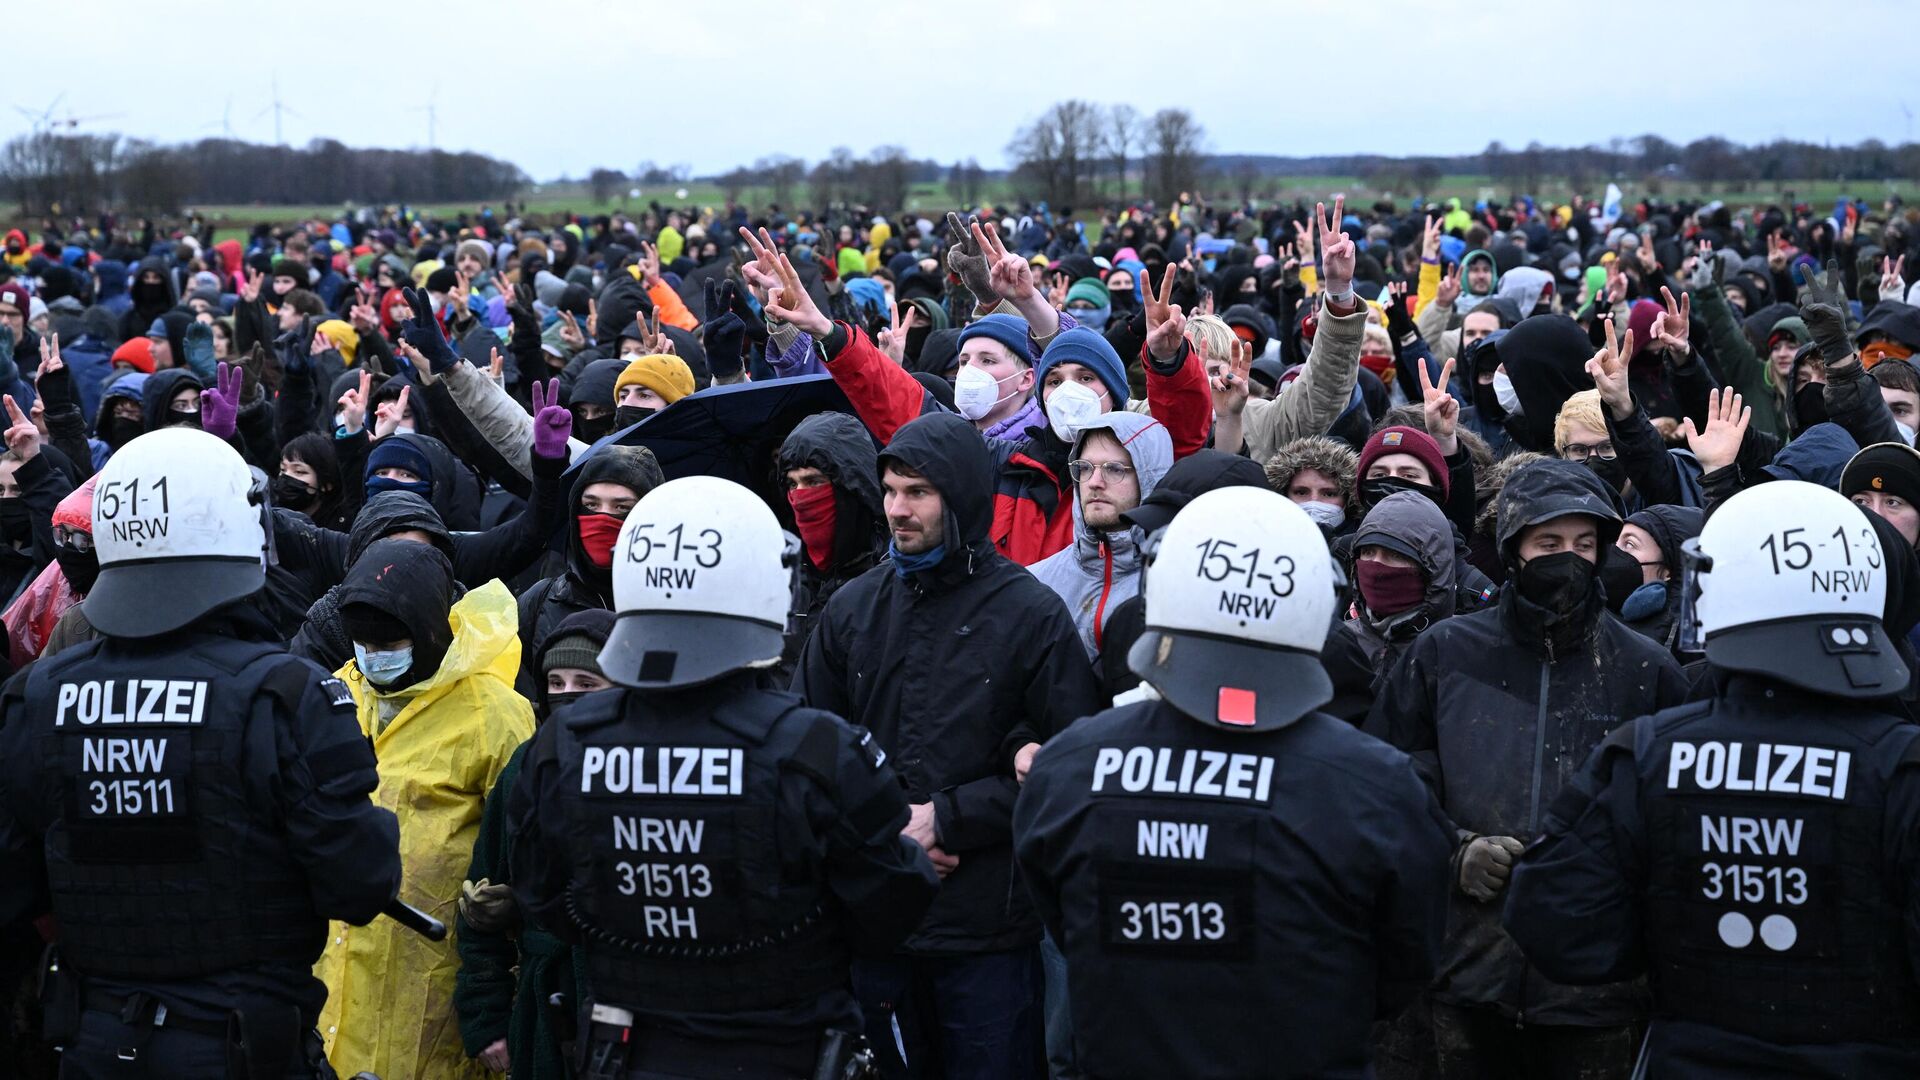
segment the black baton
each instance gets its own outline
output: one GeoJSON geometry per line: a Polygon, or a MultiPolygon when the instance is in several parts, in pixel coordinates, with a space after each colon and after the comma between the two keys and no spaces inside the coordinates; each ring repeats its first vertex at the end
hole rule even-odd
{"type": "Polygon", "coordinates": [[[447,925],[423,911],[408,904],[396,897],[383,909],[382,914],[392,919],[404,927],[417,933],[431,941],[437,942],[445,940],[447,933],[447,925]]]}

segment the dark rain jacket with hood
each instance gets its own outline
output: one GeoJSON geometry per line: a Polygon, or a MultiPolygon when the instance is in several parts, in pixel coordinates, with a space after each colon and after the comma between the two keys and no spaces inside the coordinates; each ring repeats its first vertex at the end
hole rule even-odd
{"type": "MultiPolygon", "coordinates": [[[[128,294],[131,298],[131,305],[120,314],[118,326],[119,341],[123,342],[147,334],[152,322],[174,308],[180,301],[167,259],[163,256],[153,255],[142,259],[131,276],[128,294]],[[140,276],[149,271],[157,273],[162,278],[158,284],[142,283],[140,276]]],[[[176,361],[184,362],[182,355],[176,352],[176,361]]]]}
{"type": "MultiPolygon", "coordinates": [[[[1390,615],[1370,612],[1356,584],[1354,615],[1336,628],[1322,653],[1322,661],[1335,685],[1336,697],[1325,710],[1358,724],[1364,718],[1378,682],[1384,678],[1414,638],[1431,626],[1455,614],[1457,565],[1454,528],[1431,498],[1417,492],[1401,492],[1389,496],[1374,507],[1353,535],[1352,551],[1371,546],[1384,547],[1416,561],[1425,580],[1425,596],[1416,606],[1390,615]]],[[[1348,577],[1357,583],[1357,567],[1348,577]]]]}
{"type": "Polygon", "coordinates": [[[666,480],[653,452],[643,447],[607,446],[580,463],[564,506],[566,570],[559,574],[539,580],[519,596],[518,605],[522,659],[515,689],[532,699],[538,687],[538,647],[559,623],[579,611],[613,608],[611,569],[594,566],[580,540],[578,517],[584,490],[594,483],[614,483],[630,488],[641,498],[666,480]]]}
{"type": "MultiPolygon", "coordinates": [[[[1125,524],[1114,530],[1094,531],[1086,526],[1077,493],[1073,503],[1074,541],[1070,546],[1029,567],[1030,572],[1065,601],[1091,661],[1102,655],[1106,622],[1119,604],[1139,593],[1142,581],[1144,530],[1125,524]]],[[[1104,430],[1120,440],[1129,454],[1138,481],[1140,500],[1147,499],[1172,464],[1172,442],[1164,426],[1149,416],[1128,412],[1109,412],[1090,422],[1080,433],[1075,445],[1076,455],[1091,433],[1104,430]]]]}
{"type": "MultiPolygon", "coordinates": [[[[1500,926],[1500,897],[1481,902],[1458,890],[1458,862],[1468,842],[1479,836],[1508,836],[1527,843],[1541,835],[1547,807],[1608,732],[1624,721],[1684,702],[1688,687],[1680,668],[1663,648],[1628,628],[1605,609],[1596,574],[1585,602],[1569,617],[1560,620],[1509,586],[1493,608],[1447,619],[1415,639],[1384,681],[1364,729],[1410,754],[1458,831],[1446,955],[1434,987],[1438,1001],[1490,1010],[1525,1023],[1599,1026],[1626,1024],[1645,1018],[1646,993],[1637,983],[1575,988],[1550,982],[1532,967],[1500,926]]],[[[1599,543],[1610,546],[1618,532],[1618,518],[1602,481],[1584,466],[1549,458],[1516,470],[1499,494],[1497,541],[1508,568],[1517,568],[1519,536],[1526,526],[1577,512],[1602,519],[1599,543]]]]}
{"type": "Polygon", "coordinates": [[[1506,431],[1524,449],[1545,453],[1554,453],[1553,427],[1562,404],[1575,393],[1594,387],[1584,367],[1595,351],[1587,333],[1572,319],[1563,315],[1543,315],[1523,319],[1502,337],[1494,348],[1520,401],[1521,415],[1509,418],[1506,431]]]}
{"type": "Polygon", "coordinates": [[[783,479],[786,471],[799,468],[817,468],[835,489],[835,529],[831,559],[825,568],[818,567],[803,551],[790,612],[782,664],[791,670],[828,601],[841,588],[875,567],[886,554],[888,541],[875,442],[857,418],[830,411],[809,417],[794,428],[779,450],[776,465],[783,479]]]}
{"type": "Polygon", "coordinates": [[[1632,629],[1646,636],[1671,652],[1676,651],[1682,597],[1681,576],[1683,565],[1681,546],[1685,541],[1699,535],[1704,523],[1705,514],[1703,509],[1662,504],[1649,507],[1628,517],[1627,522],[1646,530],[1660,547],[1661,559],[1672,579],[1644,584],[1626,597],[1621,606],[1621,619],[1632,629]]]}
{"type": "Polygon", "coordinates": [[[970,954],[1026,947],[1040,940],[1040,923],[1013,875],[1011,821],[1017,790],[1012,758],[1021,745],[1044,739],[1100,706],[1098,690],[1068,610],[1055,594],[997,551],[989,538],[995,475],[989,451],[971,424],[954,414],[933,413],[903,425],[880,457],[881,468],[891,459],[925,476],[945,500],[945,558],[929,569],[903,575],[892,562],[872,569],[833,594],[803,651],[793,687],[809,703],[871,730],[892,761],[912,803],[932,803],[940,847],[961,858],[905,949],[917,954],[970,954]]]}

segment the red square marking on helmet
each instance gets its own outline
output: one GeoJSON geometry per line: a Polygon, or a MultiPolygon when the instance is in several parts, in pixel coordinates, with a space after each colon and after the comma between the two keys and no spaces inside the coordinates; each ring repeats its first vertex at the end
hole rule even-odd
{"type": "Polygon", "coordinates": [[[1254,727],[1257,695],[1254,691],[1227,687],[1222,687],[1219,691],[1217,710],[1217,722],[1237,726],[1254,727]]]}

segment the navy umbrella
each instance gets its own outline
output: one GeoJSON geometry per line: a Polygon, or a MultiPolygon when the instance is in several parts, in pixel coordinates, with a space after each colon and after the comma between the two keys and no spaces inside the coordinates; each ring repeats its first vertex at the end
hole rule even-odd
{"type": "Polygon", "coordinates": [[[603,437],[571,465],[566,482],[570,491],[572,471],[606,445],[643,446],[652,451],[668,480],[695,475],[717,476],[748,486],[775,507],[785,500],[774,476],[774,460],[782,443],[802,420],[817,413],[835,411],[852,415],[856,411],[830,375],[820,374],[783,379],[712,387],[683,398],[635,424],[603,437]]]}

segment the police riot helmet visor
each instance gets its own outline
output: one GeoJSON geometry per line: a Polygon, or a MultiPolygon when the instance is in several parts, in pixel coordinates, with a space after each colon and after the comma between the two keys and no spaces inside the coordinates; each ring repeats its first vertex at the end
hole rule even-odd
{"type": "Polygon", "coordinates": [[[1729,628],[1705,637],[1706,660],[1718,668],[1757,674],[1819,694],[1852,699],[1870,699],[1897,695],[1908,687],[1911,673],[1878,620],[1837,617],[1823,621],[1792,619],[1729,628]]]}
{"type": "Polygon", "coordinates": [[[677,689],[698,686],[744,668],[769,667],[778,662],[784,646],[783,627],[733,615],[666,611],[642,611],[619,614],[598,658],[603,675],[615,684],[640,689],[677,689]]]}
{"type": "Polygon", "coordinates": [[[212,557],[188,560],[177,559],[147,563],[121,563],[102,569],[94,586],[82,602],[83,614],[95,630],[110,637],[147,638],[177,630],[219,607],[252,596],[265,585],[265,569],[259,558],[212,557]]]}

